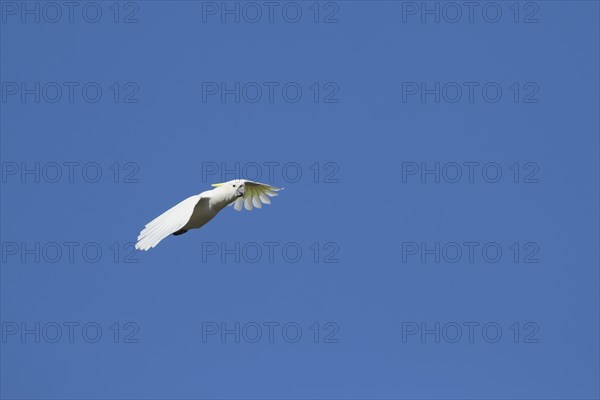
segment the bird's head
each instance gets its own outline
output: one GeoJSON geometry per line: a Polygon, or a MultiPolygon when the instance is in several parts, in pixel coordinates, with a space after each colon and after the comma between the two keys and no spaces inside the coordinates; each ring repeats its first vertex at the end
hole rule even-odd
{"type": "Polygon", "coordinates": [[[232,200],[234,200],[240,197],[243,197],[245,193],[245,184],[244,180],[237,179],[222,183],[212,184],[213,187],[216,187],[232,200]]]}

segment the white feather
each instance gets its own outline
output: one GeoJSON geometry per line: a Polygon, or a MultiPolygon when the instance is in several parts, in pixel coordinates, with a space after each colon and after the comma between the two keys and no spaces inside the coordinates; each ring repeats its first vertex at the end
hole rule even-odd
{"type": "Polygon", "coordinates": [[[242,197],[238,197],[240,198],[237,198],[233,204],[234,204],[234,209],[237,211],[241,211],[244,203],[244,199],[242,197]]]}
{"type": "Polygon", "coordinates": [[[252,205],[252,201],[250,197],[245,197],[244,204],[246,210],[251,211],[252,211],[253,207],[252,205]]]}
{"type": "Polygon", "coordinates": [[[259,196],[260,199],[263,204],[269,204],[271,203],[269,197],[264,194],[265,193],[260,193],[259,196]]]}
{"type": "Polygon", "coordinates": [[[188,198],[179,203],[148,223],[138,236],[138,241],[135,247],[139,250],[147,250],[154,247],[166,237],[182,228],[190,219],[196,205],[201,198],[201,195],[196,195],[188,198]]]}
{"type": "MultiPolygon", "coordinates": [[[[245,188],[244,201],[244,208],[250,212],[253,208],[262,208],[262,204],[271,204],[269,197],[274,197],[278,195],[278,192],[284,188],[279,188],[266,184],[247,180],[243,180],[245,188]]],[[[240,204],[240,209],[242,208],[240,204]]]]}

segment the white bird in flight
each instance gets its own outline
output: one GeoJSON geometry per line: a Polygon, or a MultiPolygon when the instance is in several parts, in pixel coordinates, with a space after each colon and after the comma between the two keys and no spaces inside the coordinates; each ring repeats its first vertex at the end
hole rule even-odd
{"type": "Polygon", "coordinates": [[[244,206],[249,212],[254,208],[261,208],[263,204],[270,204],[270,197],[278,196],[276,192],[283,189],[266,184],[243,179],[236,179],[224,183],[212,184],[215,188],[190,197],[171,208],[147,224],[138,236],[135,248],[139,250],[148,250],[154,247],[170,234],[181,235],[191,229],[196,229],[202,227],[216,216],[224,207],[233,205],[236,211],[240,211],[244,206]]]}

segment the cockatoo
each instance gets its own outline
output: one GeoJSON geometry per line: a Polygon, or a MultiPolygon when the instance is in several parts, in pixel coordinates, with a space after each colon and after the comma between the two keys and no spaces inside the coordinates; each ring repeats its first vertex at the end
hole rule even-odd
{"type": "Polygon", "coordinates": [[[277,196],[277,192],[283,189],[266,184],[243,179],[236,179],[224,183],[212,184],[215,188],[187,198],[148,223],[138,236],[135,248],[139,250],[148,250],[154,247],[170,234],[181,235],[191,229],[200,228],[211,220],[226,206],[233,206],[236,211],[241,211],[243,206],[250,212],[254,207],[261,208],[263,203],[270,204],[270,197],[277,196]]]}

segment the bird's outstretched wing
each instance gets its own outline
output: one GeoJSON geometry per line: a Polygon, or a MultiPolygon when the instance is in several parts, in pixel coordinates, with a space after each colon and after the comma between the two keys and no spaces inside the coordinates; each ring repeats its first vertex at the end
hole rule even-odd
{"type": "Polygon", "coordinates": [[[245,191],[244,196],[237,199],[233,204],[236,211],[241,211],[243,206],[246,210],[251,211],[254,207],[261,208],[263,204],[270,204],[270,200],[269,197],[274,197],[278,195],[277,192],[284,188],[278,188],[267,184],[246,180],[244,180],[245,191]]]}
{"type": "Polygon", "coordinates": [[[188,198],[171,208],[147,224],[143,230],[139,234],[135,248],[141,250],[148,250],[154,247],[161,241],[169,235],[181,229],[190,219],[196,205],[201,199],[202,195],[196,195],[188,198]]]}

